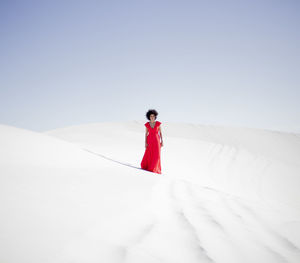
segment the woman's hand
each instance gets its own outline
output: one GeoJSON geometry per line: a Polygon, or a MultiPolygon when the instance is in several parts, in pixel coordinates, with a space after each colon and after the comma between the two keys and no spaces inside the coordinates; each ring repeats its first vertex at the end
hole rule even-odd
{"type": "Polygon", "coordinates": [[[146,141],[145,146],[146,149],[148,145],[146,141]]]}
{"type": "Polygon", "coordinates": [[[161,147],[163,147],[163,142],[161,142],[161,147]]]}

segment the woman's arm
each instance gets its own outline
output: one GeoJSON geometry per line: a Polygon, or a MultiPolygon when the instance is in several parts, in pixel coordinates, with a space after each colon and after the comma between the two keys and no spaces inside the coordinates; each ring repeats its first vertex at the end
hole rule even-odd
{"type": "Polygon", "coordinates": [[[147,137],[148,129],[146,126],[145,135],[145,149],[147,146],[147,137]]]}
{"type": "Polygon", "coordinates": [[[161,146],[163,146],[163,139],[162,135],[161,126],[159,126],[159,130],[161,141],[161,146]]]}

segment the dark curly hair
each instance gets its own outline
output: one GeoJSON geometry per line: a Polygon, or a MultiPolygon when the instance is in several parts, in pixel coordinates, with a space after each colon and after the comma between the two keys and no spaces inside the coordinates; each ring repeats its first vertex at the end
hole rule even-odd
{"type": "Polygon", "coordinates": [[[149,109],[146,114],[147,119],[150,120],[150,115],[153,114],[155,115],[155,120],[157,118],[158,112],[154,109],[149,109]]]}

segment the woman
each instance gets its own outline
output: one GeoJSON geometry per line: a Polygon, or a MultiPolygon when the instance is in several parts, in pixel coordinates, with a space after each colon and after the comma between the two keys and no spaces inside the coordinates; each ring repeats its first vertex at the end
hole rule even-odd
{"type": "Polygon", "coordinates": [[[141,162],[141,168],[155,173],[161,174],[161,148],[163,145],[163,141],[160,124],[162,123],[156,120],[158,114],[156,110],[152,109],[150,109],[146,114],[147,119],[151,121],[144,124],[146,126],[145,137],[145,152],[143,158],[141,162]]]}

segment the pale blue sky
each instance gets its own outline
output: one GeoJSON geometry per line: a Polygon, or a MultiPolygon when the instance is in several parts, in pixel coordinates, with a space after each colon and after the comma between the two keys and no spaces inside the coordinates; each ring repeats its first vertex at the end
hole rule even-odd
{"type": "Polygon", "coordinates": [[[58,1],[0,0],[0,123],[38,131],[43,131],[73,125],[107,121],[146,120],[145,113],[150,108],[155,108],[159,113],[158,119],[162,122],[181,122],[239,126],[285,131],[300,132],[300,98],[299,17],[300,9],[299,1],[268,1],[264,0],[254,1],[192,1],[188,0],[176,1],[153,0],[117,1],[62,0],[58,1]]]}

